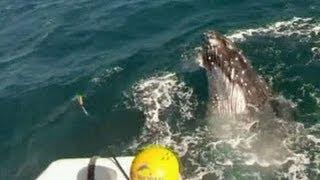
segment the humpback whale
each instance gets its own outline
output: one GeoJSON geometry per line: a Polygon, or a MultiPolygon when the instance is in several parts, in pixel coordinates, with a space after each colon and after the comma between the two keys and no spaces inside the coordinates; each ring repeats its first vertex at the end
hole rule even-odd
{"type": "Polygon", "coordinates": [[[231,41],[219,33],[214,31],[207,31],[204,36],[201,53],[201,66],[205,68],[207,73],[209,86],[210,104],[213,108],[208,108],[210,115],[216,115],[223,118],[218,118],[222,127],[226,125],[226,119],[236,119],[236,121],[228,121],[233,127],[233,122],[236,127],[240,126],[251,131],[261,131],[266,132],[274,128],[273,133],[264,133],[266,134],[275,135],[278,137],[285,136],[294,130],[294,126],[291,120],[295,119],[295,111],[289,101],[274,96],[270,88],[264,79],[255,72],[250,62],[240,49],[231,41]]]}
{"type": "Polygon", "coordinates": [[[247,114],[253,111],[261,110],[268,106],[270,99],[272,93],[271,93],[270,89],[264,79],[257,75],[253,69],[249,61],[243,54],[241,50],[237,48],[235,44],[216,31],[210,31],[205,33],[204,34],[204,39],[202,47],[202,65],[207,71],[209,81],[210,95],[219,114],[226,115],[232,115],[247,114]]]}
{"type": "MultiPolygon", "coordinates": [[[[313,140],[308,137],[303,125],[294,121],[297,114],[293,104],[288,100],[274,94],[264,79],[255,72],[249,60],[235,44],[219,33],[214,31],[204,33],[204,39],[200,53],[201,57],[201,64],[206,70],[208,78],[209,92],[211,103],[214,107],[209,107],[208,126],[215,138],[225,139],[244,138],[248,144],[241,146],[240,150],[248,157],[254,157],[255,161],[261,166],[280,165],[284,167],[292,163],[289,159],[296,157],[295,151],[304,152],[306,148],[311,149],[316,148],[313,140]]],[[[315,159],[314,153],[307,154],[309,159],[315,159]]]]}
{"type": "Polygon", "coordinates": [[[287,157],[289,153],[282,143],[290,134],[295,134],[296,128],[295,124],[290,121],[291,117],[285,117],[284,112],[290,114],[291,109],[287,102],[282,102],[273,96],[271,89],[263,78],[258,75],[254,70],[249,60],[235,44],[219,33],[214,31],[205,32],[201,53],[202,59],[201,64],[206,70],[208,78],[209,90],[211,101],[210,105],[214,106],[209,108],[210,117],[218,117],[208,123],[213,123],[214,133],[221,138],[227,138],[236,135],[248,133],[256,133],[257,140],[251,144],[252,148],[246,150],[253,152],[263,159],[272,161],[287,157]]]}

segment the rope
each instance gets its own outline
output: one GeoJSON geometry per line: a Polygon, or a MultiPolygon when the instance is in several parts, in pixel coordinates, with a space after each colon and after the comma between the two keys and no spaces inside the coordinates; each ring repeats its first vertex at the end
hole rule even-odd
{"type": "Polygon", "coordinates": [[[128,176],[118,161],[115,156],[112,156],[112,158],[115,162],[115,163],[122,173],[127,180],[130,180],[128,176]]]}
{"type": "MultiPolygon", "coordinates": [[[[98,156],[93,156],[90,160],[89,164],[88,165],[88,169],[87,180],[95,180],[95,173],[94,175],[95,170],[95,166],[96,160],[100,157],[98,156]]],[[[113,159],[115,164],[119,169],[125,178],[126,180],[130,180],[129,176],[128,176],[123,168],[119,162],[113,154],[111,157],[113,159]]]]}

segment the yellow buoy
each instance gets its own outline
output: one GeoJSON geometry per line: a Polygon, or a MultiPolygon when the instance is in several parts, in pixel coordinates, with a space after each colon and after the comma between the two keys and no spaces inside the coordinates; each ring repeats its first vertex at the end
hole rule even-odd
{"type": "Polygon", "coordinates": [[[145,180],[149,179],[156,180],[179,180],[180,176],[179,161],[176,155],[172,151],[165,147],[158,145],[150,145],[145,148],[141,151],[137,153],[132,163],[130,172],[130,176],[132,180],[145,180]]]}

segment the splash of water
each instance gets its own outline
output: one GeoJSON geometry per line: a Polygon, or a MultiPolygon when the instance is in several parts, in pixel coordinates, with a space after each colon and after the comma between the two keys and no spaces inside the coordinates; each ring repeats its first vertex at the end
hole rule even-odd
{"type": "Polygon", "coordinates": [[[178,127],[182,126],[186,120],[189,120],[193,118],[193,110],[197,103],[193,96],[193,89],[189,87],[188,88],[184,82],[179,82],[177,75],[173,73],[166,73],[163,75],[151,77],[147,79],[142,80],[133,86],[133,100],[136,108],[143,112],[146,118],[145,123],[145,128],[143,133],[140,138],[143,140],[148,141],[150,137],[154,137],[156,141],[160,144],[171,144],[174,133],[170,125],[171,122],[168,120],[166,114],[175,113],[173,112],[169,112],[175,109],[182,120],[175,123],[178,127]],[[150,136],[151,133],[154,136],[150,136]]]}

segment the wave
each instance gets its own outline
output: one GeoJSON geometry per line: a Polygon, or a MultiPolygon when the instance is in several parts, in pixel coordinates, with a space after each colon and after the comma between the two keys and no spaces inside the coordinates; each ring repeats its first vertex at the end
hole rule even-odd
{"type": "Polygon", "coordinates": [[[245,41],[248,37],[266,35],[264,36],[281,37],[286,37],[295,36],[311,38],[312,36],[320,34],[320,23],[316,21],[316,20],[312,18],[307,18],[295,17],[291,19],[286,21],[279,21],[264,27],[254,28],[239,30],[229,34],[227,34],[227,38],[231,39],[232,41],[239,42],[245,41]]]}
{"type": "Polygon", "coordinates": [[[124,70],[123,68],[119,66],[117,66],[110,68],[106,69],[98,76],[92,78],[91,81],[93,83],[96,85],[100,85],[105,83],[105,81],[107,81],[111,76],[116,74],[119,73],[124,70]]]}

